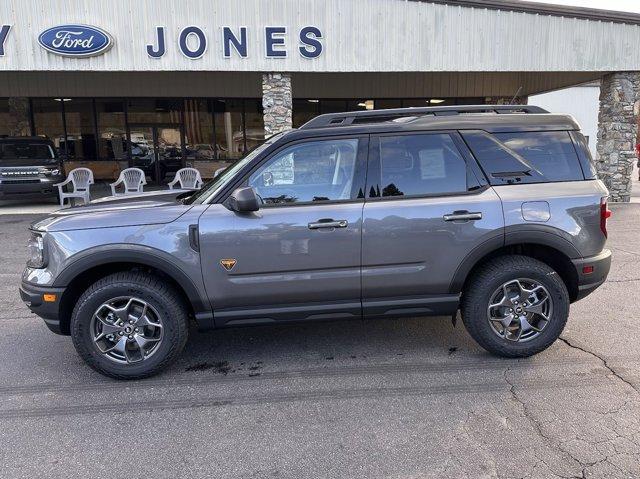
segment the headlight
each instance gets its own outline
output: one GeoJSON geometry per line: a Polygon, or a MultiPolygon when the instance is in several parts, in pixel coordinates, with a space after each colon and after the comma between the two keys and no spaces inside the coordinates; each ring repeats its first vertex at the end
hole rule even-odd
{"type": "Polygon", "coordinates": [[[57,168],[45,168],[42,171],[45,175],[50,176],[48,175],[57,176],[60,174],[60,170],[57,168]]]}
{"type": "Polygon", "coordinates": [[[32,268],[43,268],[45,264],[44,251],[44,244],[42,235],[38,233],[32,232],[30,237],[27,243],[27,247],[28,255],[27,265],[32,268]]]}

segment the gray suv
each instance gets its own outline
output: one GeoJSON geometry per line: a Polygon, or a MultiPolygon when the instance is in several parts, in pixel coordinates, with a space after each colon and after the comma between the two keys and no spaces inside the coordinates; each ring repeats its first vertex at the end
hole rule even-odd
{"type": "Polygon", "coordinates": [[[116,378],[140,378],[156,373],[176,359],[186,344],[190,321],[202,329],[244,325],[341,318],[365,319],[407,316],[457,316],[458,309],[468,331],[482,347],[503,357],[525,357],[542,351],[558,338],[566,324],[570,303],[586,296],[605,281],[610,267],[610,251],[605,249],[608,191],[597,177],[583,136],[571,116],[551,114],[534,106],[477,106],[383,110],[320,115],[298,129],[273,136],[197,192],[155,192],[132,197],[107,198],[59,212],[32,225],[28,261],[20,289],[23,300],[56,333],[70,335],[80,356],[97,371],[116,378]]]}

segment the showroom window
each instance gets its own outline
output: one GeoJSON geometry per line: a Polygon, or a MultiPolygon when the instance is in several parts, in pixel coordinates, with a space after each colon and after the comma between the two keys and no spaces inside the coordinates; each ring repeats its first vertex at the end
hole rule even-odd
{"type": "Polygon", "coordinates": [[[101,159],[114,160],[126,160],[128,156],[128,144],[126,140],[126,117],[124,109],[124,100],[120,99],[96,99],[95,104],[98,132],[98,144],[99,156],[101,159]]]}
{"type": "Polygon", "coordinates": [[[10,126],[11,122],[9,112],[9,100],[6,98],[2,98],[0,101],[0,135],[11,135],[10,126]]]}
{"type": "Polygon", "coordinates": [[[60,98],[56,99],[50,98],[35,98],[31,100],[32,108],[32,112],[34,123],[34,131],[36,135],[43,135],[52,140],[60,155],[66,155],[65,144],[65,131],[62,107],[62,103],[69,100],[60,98]]]}
{"type": "Polygon", "coordinates": [[[217,99],[213,101],[213,107],[215,128],[216,148],[218,158],[223,159],[237,159],[243,156],[245,149],[242,100],[228,99],[217,99]]]}
{"type": "Polygon", "coordinates": [[[214,129],[213,118],[210,107],[210,102],[206,99],[187,99],[185,102],[185,114],[184,119],[186,156],[188,160],[208,161],[216,158],[214,129]]]}
{"type": "Polygon", "coordinates": [[[95,160],[97,156],[95,121],[92,99],[69,99],[62,102],[66,128],[66,141],[65,143],[67,158],[71,160],[95,160]]]}
{"type": "Polygon", "coordinates": [[[246,99],[244,102],[245,126],[245,150],[248,151],[254,148],[264,141],[264,120],[262,102],[261,100],[256,100],[246,99]]]}
{"type": "Polygon", "coordinates": [[[167,98],[138,98],[127,100],[128,123],[132,124],[178,124],[182,123],[182,100],[167,98]]]}

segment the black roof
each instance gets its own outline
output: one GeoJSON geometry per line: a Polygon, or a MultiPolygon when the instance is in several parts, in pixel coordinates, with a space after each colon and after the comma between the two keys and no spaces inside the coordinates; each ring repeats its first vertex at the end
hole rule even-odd
{"type": "Polygon", "coordinates": [[[443,107],[408,108],[337,113],[321,115],[311,120],[298,129],[287,134],[288,138],[347,134],[356,135],[374,133],[445,130],[483,130],[489,132],[548,131],[579,130],[579,126],[570,115],[551,114],[538,107],[514,105],[477,105],[473,106],[443,107]]]}

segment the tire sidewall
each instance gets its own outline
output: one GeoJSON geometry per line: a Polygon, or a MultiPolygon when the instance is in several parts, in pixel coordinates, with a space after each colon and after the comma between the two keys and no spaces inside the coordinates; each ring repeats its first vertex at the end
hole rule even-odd
{"type": "Polygon", "coordinates": [[[569,300],[568,293],[563,281],[555,271],[533,259],[531,266],[519,265],[507,269],[492,276],[490,280],[474,286],[475,291],[471,292],[465,303],[463,318],[465,325],[474,338],[486,349],[497,354],[516,357],[529,356],[545,349],[558,339],[566,324],[569,312],[569,300]],[[537,337],[525,342],[513,342],[500,337],[493,331],[487,316],[487,310],[491,297],[497,289],[505,283],[520,278],[527,278],[542,284],[549,293],[552,304],[552,313],[551,320],[537,337]]]}
{"type": "Polygon", "coordinates": [[[104,285],[94,290],[90,290],[83,294],[74,309],[71,321],[71,334],[74,345],[79,353],[89,364],[100,372],[121,377],[141,377],[154,370],[169,357],[174,355],[176,348],[178,353],[182,348],[178,320],[181,316],[180,311],[176,311],[173,304],[153,289],[145,285],[125,282],[104,285]],[[135,297],[144,300],[154,307],[160,316],[163,327],[163,337],[161,343],[152,355],[138,364],[121,364],[111,360],[96,347],[93,341],[90,325],[93,315],[102,304],[116,298],[124,296],[135,297]]]}

